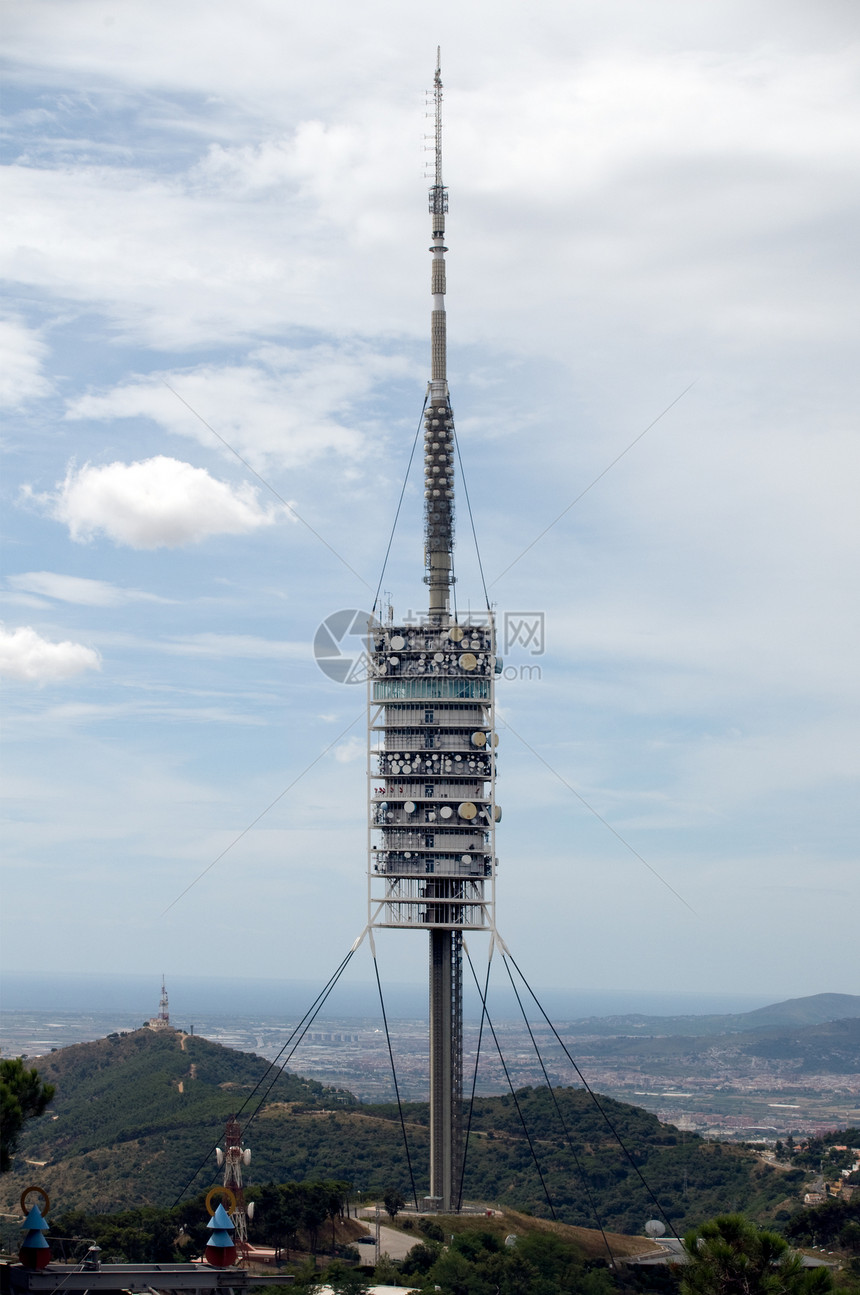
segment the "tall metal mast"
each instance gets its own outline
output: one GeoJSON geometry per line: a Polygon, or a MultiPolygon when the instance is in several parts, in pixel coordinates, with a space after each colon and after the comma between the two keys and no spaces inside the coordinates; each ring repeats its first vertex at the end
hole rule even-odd
{"type": "Polygon", "coordinates": [[[169,1026],[169,1012],[168,997],[165,980],[163,975],[160,1001],[159,1008],[159,1019],[165,1026],[169,1026]]]}
{"type": "Polygon", "coordinates": [[[235,1116],[230,1114],[226,1124],[224,1149],[216,1147],[216,1163],[224,1168],[223,1185],[232,1192],[235,1205],[230,1214],[235,1230],[235,1241],[238,1248],[245,1252],[247,1248],[247,1219],[253,1216],[254,1201],[246,1205],[244,1193],[242,1167],[250,1165],[251,1157],[250,1149],[243,1147],[241,1139],[241,1128],[235,1116]]]}
{"type": "MultiPolygon", "coordinates": [[[[432,240],[431,290],[433,303],[431,317],[431,377],[427,401],[432,411],[442,412],[448,425],[453,429],[447,378],[447,348],[445,303],[446,285],[445,242],[445,216],[448,209],[448,196],[442,175],[442,89],[439,48],[433,89],[435,158],[434,182],[429,192],[432,240]]],[[[453,542],[453,462],[444,462],[445,480],[425,482],[432,494],[425,494],[425,543],[430,616],[441,616],[448,612],[450,602],[453,542]]],[[[425,463],[429,446],[425,434],[425,463]]],[[[432,462],[427,477],[434,477],[432,462]]],[[[433,427],[433,419],[426,427],[433,427]]]]}
{"type": "Polygon", "coordinates": [[[369,790],[368,849],[368,925],[429,930],[430,1160],[430,1206],[446,1213],[460,1208],[462,1156],[462,932],[495,929],[495,824],[500,815],[495,800],[494,678],[497,671],[494,626],[490,612],[461,623],[452,615],[454,488],[454,424],[446,373],[445,253],[444,234],[448,199],[442,176],[442,83],[438,51],[433,94],[435,129],[435,173],[429,196],[432,237],[431,375],[424,421],[425,580],[430,590],[427,616],[407,623],[372,627],[369,680],[368,764],[369,790]]]}

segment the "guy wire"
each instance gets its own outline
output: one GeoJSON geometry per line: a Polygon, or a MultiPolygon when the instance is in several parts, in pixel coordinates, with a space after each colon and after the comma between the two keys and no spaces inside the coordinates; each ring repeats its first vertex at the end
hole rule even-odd
{"type": "MultiPolygon", "coordinates": [[[[303,1026],[305,1027],[296,1043],[296,1048],[301,1040],[353,955],[354,947],[348,953],[300,1021],[295,1027],[275,1058],[268,1065],[262,1075],[235,1115],[240,1115],[266,1080],[273,1068],[278,1067],[278,1072],[251,1118],[246,1122],[245,1129],[249,1126],[285,1066],[292,1056],[292,1051],[281,1066],[277,1066],[282,1056],[303,1026]]],[[[179,1204],[193,1182],[205,1167],[209,1159],[210,1150],[173,1202],[172,1208],[179,1204]]]]}
{"type": "Polygon", "coordinates": [[[555,1090],[551,1082],[526,1012],[504,953],[502,959],[521,1012],[550,1095],[574,1160],[579,1177],[608,1254],[610,1268],[614,1268],[614,1257],[586,1176],[559,1104],[555,1090]]]}
{"type": "Polygon", "coordinates": [[[484,1023],[486,1016],[486,1004],[493,949],[492,944],[488,961],[487,972],[485,980],[484,995],[482,999],[482,1010],[476,1052],[469,1105],[467,1125],[465,1132],[464,1145],[457,1202],[458,1208],[462,1207],[467,1154],[472,1121],[478,1071],[480,1058],[484,1023]]]}
{"type": "Polygon", "coordinates": [[[626,1145],[582,1073],[559,1034],[509,950],[507,955],[538,1008],[574,1069],[576,1073],[601,1115],[646,1191],[651,1201],[660,1214],[676,1240],[681,1240],[650,1186],[640,1171],[626,1145]]]}
{"type": "MultiPolygon", "coordinates": [[[[531,1155],[545,1195],[553,1220],[557,1221],[557,1215],[538,1160],[534,1146],[503,1055],[492,1021],[486,1006],[486,998],[481,998],[489,1027],[493,1037],[499,1057],[530,1151],[531,1155]]],[[[468,949],[465,949],[466,955],[478,993],[481,994],[481,989],[468,949]]]]}
{"type": "Polygon", "coordinates": [[[373,962],[390,1061],[401,1128],[415,1207],[417,1212],[419,1208],[417,1193],[403,1111],[386,1013],[377,960],[374,952],[373,962]]]}
{"type": "Polygon", "coordinates": [[[376,612],[381,588],[397,525],[404,497],[410,471],[423,421],[424,413],[426,409],[428,396],[425,394],[424,402],[410,453],[396,510],[381,570],[372,608],[372,615],[376,612]]]}

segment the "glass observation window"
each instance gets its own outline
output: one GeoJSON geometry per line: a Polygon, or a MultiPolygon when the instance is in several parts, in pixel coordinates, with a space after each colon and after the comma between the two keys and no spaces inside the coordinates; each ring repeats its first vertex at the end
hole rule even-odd
{"type": "Polygon", "coordinates": [[[490,695],[490,681],[486,678],[469,679],[453,678],[432,678],[404,679],[400,678],[373,682],[373,701],[424,699],[468,698],[487,700],[490,695]]]}

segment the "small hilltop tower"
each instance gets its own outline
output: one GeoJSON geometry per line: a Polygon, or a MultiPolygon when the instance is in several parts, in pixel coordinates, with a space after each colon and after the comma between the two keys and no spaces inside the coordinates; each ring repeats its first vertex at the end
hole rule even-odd
{"type": "Polygon", "coordinates": [[[162,981],[161,992],[158,1015],[148,1020],[148,1026],[153,1029],[166,1029],[170,1028],[168,997],[164,976],[163,974],[162,981]]]}
{"type": "Polygon", "coordinates": [[[461,1204],[463,1149],[462,1074],[462,960],[464,931],[495,931],[495,826],[501,814],[495,799],[496,755],[494,683],[502,664],[498,661],[492,611],[458,617],[453,592],[455,432],[446,369],[446,294],[445,229],[449,195],[442,178],[442,85],[438,52],[433,94],[435,126],[435,177],[428,196],[431,219],[431,371],[424,416],[424,579],[429,593],[427,613],[398,624],[391,610],[385,623],[371,622],[369,638],[368,773],[369,783],[368,878],[368,927],[421,930],[429,933],[430,1163],[430,1207],[445,1213],[457,1212],[461,1204]]]}
{"type": "Polygon", "coordinates": [[[235,1230],[235,1241],[237,1248],[244,1252],[247,1248],[247,1220],[253,1217],[253,1201],[246,1206],[244,1194],[242,1168],[250,1165],[251,1157],[251,1150],[242,1146],[240,1126],[234,1114],[227,1119],[225,1131],[224,1148],[216,1147],[216,1159],[218,1166],[224,1168],[223,1186],[231,1192],[235,1202],[235,1208],[229,1211],[235,1230]]]}

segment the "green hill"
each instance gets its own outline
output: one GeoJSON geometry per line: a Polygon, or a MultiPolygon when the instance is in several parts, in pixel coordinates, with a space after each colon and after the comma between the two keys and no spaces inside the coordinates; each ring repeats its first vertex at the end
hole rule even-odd
{"type": "MultiPolygon", "coordinates": [[[[249,1182],[342,1179],[362,1191],[395,1185],[409,1193],[409,1176],[396,1106],[359,1106],[350,1094],[290,1075],[280,1076],[251,1127],[247,1123],[266,1087],[253,1094],[268,1068],[265,1060],[170,1030],[142,1030],[60,1050],[37,1064],[44,1078],[57,1086],[57,1095],[47,1114],[27,1127],[14,1170],[0,1182],[0,1209],[13,1211],[23,1186],[37,1181],[51,1194],[56,1213],[82,1208],[107,1212],[138,1205],[169,1206],[185,1192],[198,1193],[217,1179],[214,1148],[223,1135],[225,1119],[251,1098],[241,1118],[253,1156],[249,1182]]],[[[575,1162],[578,1156],[605,1227],[636,1233],[657,1208],[636,1173],[642,1173],[677,1229],[730,1208],[766,1219],[798,1193],[804,1173],[773,1169],[745,1150],[684,1134],[637,1107],[601,1097],[601,1105],[630,1152],[635,1167],[622,1152],[602,1116],[584,1090],[560,1089],[556,1095],[577,1156],[571,1151],[548,1090],[524,1088],[517,1100],[560,1221],[594,1227],[594,1218],[575,1162]]],[[[513,1098],[481,1098],[474,1107],[464,1195],[547,1217],[550,1213],[513,1098]]],[[[404,1108],[419,1195],[427,1188],[428,1108],[415,1102],[404,1108]]]]}
{"type": "MultiPolygon", "coordinates": [[[[70,1046],[35,1061],[42,1078],[56,1086],[56,1096],[45,1116],[26,1127],[13,1173],[2,1180],[2,1200],[13,1199],[19,1180],[36,1181],[63,1196],[62,1208],[76,1206],[106,1210],[141,1204],[167,1204],[182,1189],[184,1174],[191,1173],[208,1153],[214,1166],[214,1148],[221,1139],[227,1117],[241,1107],[268,1073],[267,1061],[175,1030],[154,1031],[146,1028],[92,1042],[70,1046]]],[[[356,1104],[351,1094],[324,1088],[321,1084],[288,1074],[280,1076],[272,1096],[305,1109],[356,1104]]],[[[252,1100],[252,1111],[267,1087],[268,1080],[252,1100]]]]}

